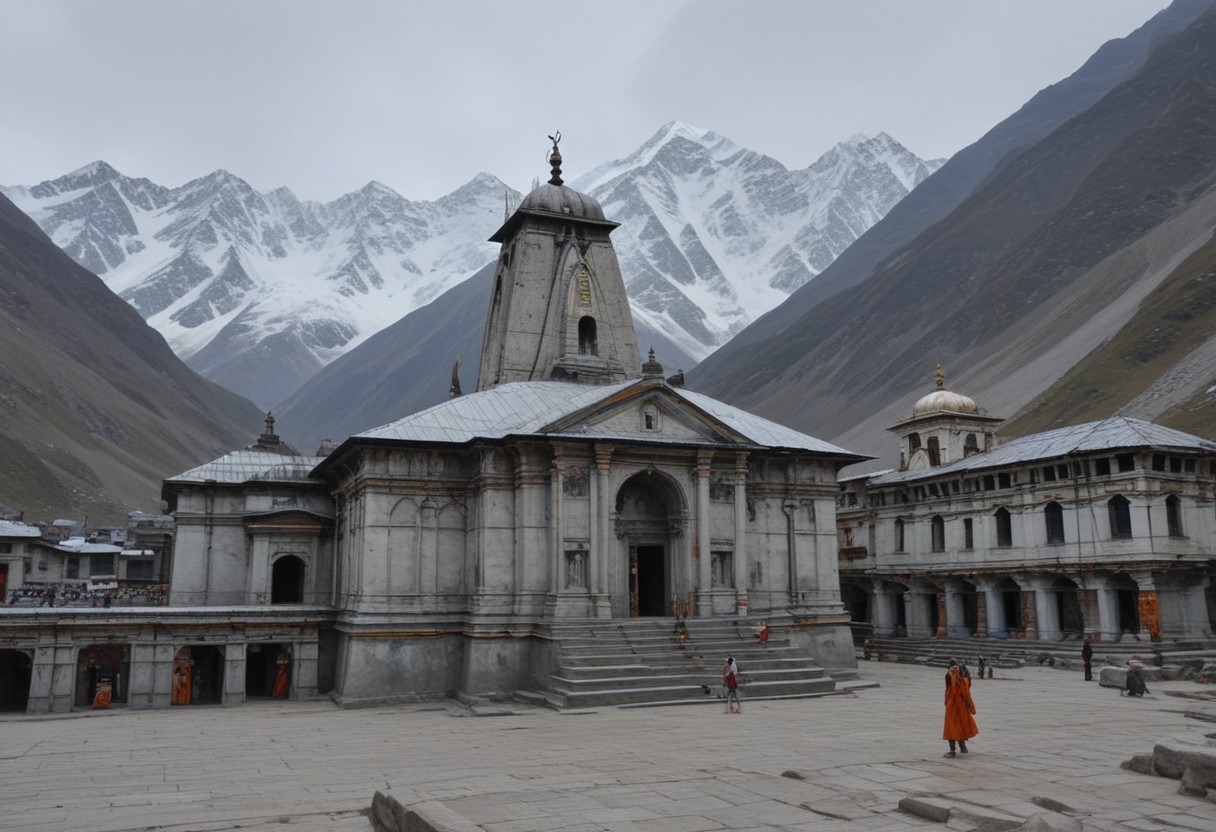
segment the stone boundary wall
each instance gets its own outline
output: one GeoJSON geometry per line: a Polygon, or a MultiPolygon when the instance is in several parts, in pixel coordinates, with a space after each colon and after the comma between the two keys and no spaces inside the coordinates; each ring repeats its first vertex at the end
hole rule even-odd
{"type": "Polygon", "coordinates": [[[484,828],[473,823],[437,801],[423,801],[407,807],[392,797],[376,790],[372,803],[369,819],[375,832],[485,832],[484,828]]]}

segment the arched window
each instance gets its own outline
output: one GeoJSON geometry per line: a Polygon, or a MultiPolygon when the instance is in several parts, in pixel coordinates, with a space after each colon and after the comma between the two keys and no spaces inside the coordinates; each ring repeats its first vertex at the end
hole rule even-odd
{"type": "Polygon", "coordinates": [[[965,457],[978,452],[979,450],[977,438],[974,433],[969,433],[964,440],[964,455],[965,457]]]}
{"type": "Polygon", "coordinates": [[[941,516],[934,516],[931,521],[931,544],[933,552],[945,552],[945,540],[944,521],[941,516]]]}
{"type": "Polygon", "coordinates": [[[303,602],[305,565],[302,559],[294,555],[285,555],[275,561],[272,568],[271,599],[271,604],[299,603],[303,602]]]}
{"type": "Polygon", "coordinates": [[[579,355],[598,355],[596,324],[595,318],[588,316],[581,317],[578,324],[579,340],[579,355]]]}
{"type": "Polygon", "coordinates": [[[941,460],[939,440],[937,436],[930,436],[927,441],[927,450],[929,457],[930,466],[937,466],[941,464],[941,460]]]}
{"type": "Polygon", "coordinates": [[[900,552],[905,551],[905,525],[902,519],[895,520],[895,551],[900,552]]]}
{"type": "Polygon", "coordinates": [[[1112,538],[1132,538],[1132,530],[1129,500],[1121,495],[1115,495],[1108,502],[1108,509],[1110,525],[1110,533],[1112,538]]]}
{"type": "Polygon", "coordinates": [[[910,454],[921,448],[921,439],[919,433],[910,433],[908,437],[909,447],[909,452],[910,454]]]}
{"type": "Polygon", "coordinates": [[[1044,509],[1047,544],[1064,544],[1065,538],[1063,511],[1062,506],[1057,502],[1048,502],[1044,509]]]}
{"type": "Polygon", "coordinates": [[[997,547],[1003,547],[1007,548],[1012,546],[1012,533],[1011,516],[1009,511],[1003,507],[997,509],[994,515],[996,527],[996,543],[997,547]]]}
{"type": "Polygon", "coordinates": [[[1171,537],[1184,537],[1182,520],[1181,505],[1180,499],[1175,495],[1169,495],[1166,499],[1166,511],[1168,534],[1171,537]]]}

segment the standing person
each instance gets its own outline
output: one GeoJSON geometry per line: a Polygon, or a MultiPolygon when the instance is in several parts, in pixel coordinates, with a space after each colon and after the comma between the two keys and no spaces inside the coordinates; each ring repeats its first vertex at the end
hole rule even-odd
{"type": "Polygon", "coordinates": [[[1084,672],[1084,681],[1092,681],[1092,658],[1093,652],[1089,637],[1087,635],[1083,640],[1083,644],[1081,653],[1082,657],[1084,672]]]}
{"type": "Polygon", "coordinates": [[[723,669],[723,683],[726,690],[726,713],[741,713],[741,704],[738,692],[738,669],[733,657],[729,657],[723,669]]]}
{"type": "Polygon", "coordinates": [[[978,678],[984,678],[986,666],[986,662],[984,657],[980,655],[977,662],[978,672],[978,678]]]}
{"type": "Polygon", "coordinates": [[[969,753],[965,742],[978,734],[978,728],[973,718],[976,709],[970,694],[970,680],[962,675],[957,664],[952,663],[945,676],[945,716],[942,738],[948,742],[949,750],[945,757],[956,757],[956,742],[960,753],[969,753]]]}

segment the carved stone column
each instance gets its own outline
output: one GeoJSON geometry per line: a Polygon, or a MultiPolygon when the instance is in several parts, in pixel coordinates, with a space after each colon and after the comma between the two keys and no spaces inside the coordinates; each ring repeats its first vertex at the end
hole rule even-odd
{"type": "Polygon", "coordinates": [[[746,548],[747,526],[747,511],[746,492],[748,469],[746,452],[740,452],[736,454],[735,477],[735,536],[733,557],[737,615],[744,616],[748,614],[747,575],[747,552],[746,548]]]}
{"type": "Polygon", "coordinates": [[[598,502],[596,534],[598,544],[592,567],[594,574],[598,575],[595,605],[597,618],[611,618],[610,604],[612,585],[610,578],[610,569],[615,543],[615,537],[611,531],[612,494],[610,485],[612,446],[597,445],[595,449],[597,490],[595,496],[598,502]]]}
{"type": "MultiPolygon", "coordinates": [[[[711,569],[710,483],[712,452],[703,451],[697,453],[696,470],[696,529],[693,549],[696,573],[696,613],[700,616],[712,616],[711,569]]],[[[733,557],[738,557],[738,547],[733,557]]]]}

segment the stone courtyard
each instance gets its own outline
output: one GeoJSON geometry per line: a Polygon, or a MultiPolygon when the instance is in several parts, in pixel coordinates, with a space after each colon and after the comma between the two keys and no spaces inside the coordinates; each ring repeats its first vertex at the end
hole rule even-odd
{"type": "MultiPolygon", "coordinates": [[[[1157,682],[1145,699],[1129,699],[1071,672],[1037,667],[1003,671],[974,685],[980,730],[969,755],[946,760],[941,740],[942,670],[922,666],[861,662],[861,682],[879,686],[821,698],[748,702],[741,716],[724,715],[720,703],[562,713],[512,704],[461,705],[451,701],[370,709],[338,709],[326,700],[42,716],[0,715],[0,828],[18,830],[369,830],[368,810],[377,791],[422,810],[441,829],[708,832],[712,830],[896,831],[947,827],[897,806],[908,796],[939,796],[935,805],[967,805],[999,817],[1026,818],[1051,807],[1096,828],[1209,832],[1216,829],[1216,801],[1178,794],[1179,781],[1121,770],[1120,763],[1167,736],[1214,733],[1212,701],[1200,698],[1213,687],[1189,682],[1157,682]]],[[[965,814],[956,814],[950,828],[969,829],[965,814]]]]}

